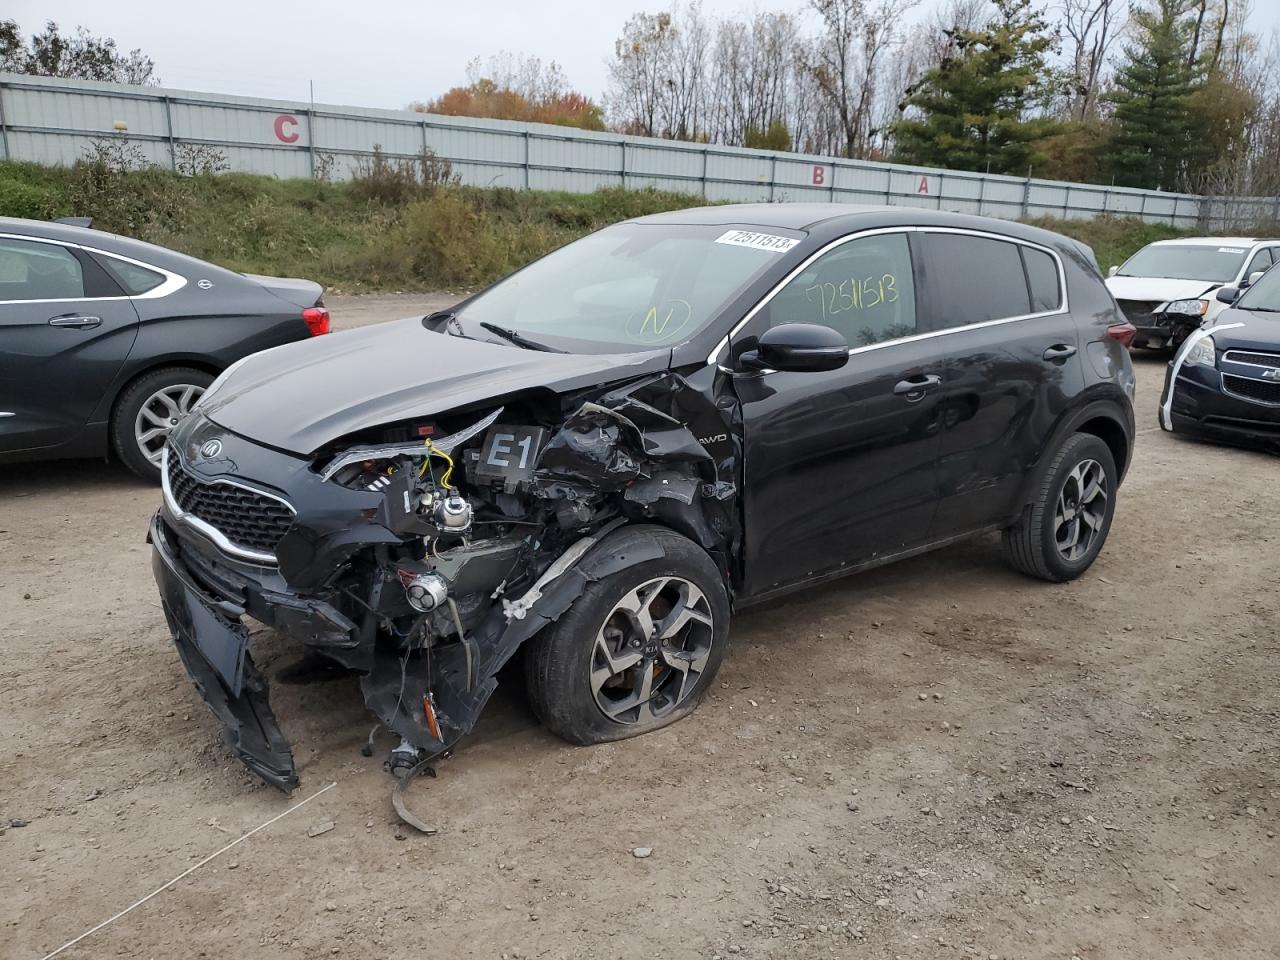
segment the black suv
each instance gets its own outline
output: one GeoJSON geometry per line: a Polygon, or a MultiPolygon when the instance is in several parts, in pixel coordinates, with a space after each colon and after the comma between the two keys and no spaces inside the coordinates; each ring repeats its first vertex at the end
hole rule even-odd
{"type": "Polygon", "coordinates": [[[260,777],[286,790],[298,783],[290,749],[268,705],[266,682],[249,653],[246,614],[359,675],[368,707],[403,740],[390,759],[396,770],[448,749],[470,730],[496,685],[495,675],[523,644],[530,701],[550,729],[579,744],[626,737],[670,723],[692,710],[724,657],[731,613],[798,588],[999,529],[1014,567],[1052,582],[1078,577],[1103,548],[1132,449],[1134,376],[1125,346],[1135,332],[1118,311],[1087,248],[1053,233],[1017,224],[923,210],[783,204],[712,207],[647,217],[606,228],[545,257],[448,311],[304,342],[247,358],[221,376],[168,441],[163,468],[164,502],[150,529],[163,607],[186,667],[226,729],[229,745],[260,777]]]}

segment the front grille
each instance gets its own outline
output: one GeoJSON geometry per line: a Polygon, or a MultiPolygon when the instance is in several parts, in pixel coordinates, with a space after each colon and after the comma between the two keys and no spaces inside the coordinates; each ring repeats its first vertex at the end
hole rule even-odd
{"type": "Polygon", "coordinates": [[[1121,299],[1117,301],[1126,318],[1135,325],[1150,326],[1155,319],[1154,312],[1161,302],[1156,302],[1125,300],[1121,299]]]}
{"type": "Polygon", "coordinates": [[[1224,361],[1271,367],[1280,367],[1280,354],[1258,353],[1234,350],[1228,350],[1223,357],[1224,361]]]}
{"type": "Polygon", "coordinates": [[[1272,404],[1280,404],[1280,382],[1270,382],[1223,374],[1223,380],[1224,388],[1231,393],[1249,399],[1272,404]]]}
{"type": "Polygon", "coordinates": [[[170,455],[167,466],[169,487],[174,500],[180,509],[216,529],[232,544],[258,552],[271,553],[294,520],[294,513],[284,502],[240,486],[225,482],[203,482],[178,465],[177,458],[170,455]]]}

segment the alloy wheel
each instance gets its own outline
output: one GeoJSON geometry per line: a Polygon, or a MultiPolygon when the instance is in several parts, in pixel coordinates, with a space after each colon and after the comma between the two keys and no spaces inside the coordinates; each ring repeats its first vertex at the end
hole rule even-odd
{"type": "Polygon", "coordinates": [[[143,403],[135,420],[134,431],[135,440],[144,456],[152,463],[159,467],[163,447],[170,432],[188,414],[204,392],[205,388],[191,384],[175,384],[158,389],[143,403]]]}
{"type": "Polygon", "coordinates": [[[596,636],[592,655],[590,684],[597,705],[607,718],[623,725],[657,720],[671,713],[691,696],[711,654],[714,635],[714,619],[707,597],[695,584],[681,577],[659,577],[639,585],[623,596],[609,613],[596,636]]]}
{"type": "Polygon", "coordinates": [[[1106,473],[1098,462],[1092,459],[1086,459],[1077,464],[1069,474],[1059,494],[1054,517],[1055,544],[1060,556],[1065,560],[1073,562],[1087,555],[1097,540],[1106,517],[1108,496],[1106,473]]]}

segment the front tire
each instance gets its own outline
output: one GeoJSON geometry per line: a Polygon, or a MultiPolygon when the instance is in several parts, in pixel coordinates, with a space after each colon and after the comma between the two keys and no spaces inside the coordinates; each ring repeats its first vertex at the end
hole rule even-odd
{"type": "Polygon", "coordinates": [[[724,582],[709,556],[693,542],[664,527],[629,528],[629,537],[642,530],[659,541],[665,556],[640,563],[593,582],[566,613],[531,642],[525,654],[526,681],[531,706],[547,728],[572,743],[590,744],[632,737],[669,725],[693,711],[716,675],[728,644],[730,609],[724,582]]]}
{"type": "Polygon", "coordinates": [[[169,433],[191,409],[214,379],[209,373],[190,367],[166,367],[147,373],[128,386],[117,400],[112,419],[111,432],[113,448],[122,462],[143,479],[156,483],[160,482],[160,454],[169,433]]]}
{"type": "Polygon", "coordinates": [[[1033,501],[1024,510],[1018,521],[1003,531],[1003,544],[1010,564],[1025,574],[1052,582],[1061,582],[1077,578],[1089,568],[1104,545],[1114,514],[1118,475],[1111,451],[1101,439],[1090,434],[1076,433],[1069,438],[1051,459],[1037,487],[1033,501]]]}

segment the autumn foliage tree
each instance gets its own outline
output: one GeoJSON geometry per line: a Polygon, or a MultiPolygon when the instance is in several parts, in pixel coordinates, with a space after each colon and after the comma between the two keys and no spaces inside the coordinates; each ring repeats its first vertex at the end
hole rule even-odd
{"type": "Polygon", "coordinates": [[[569,88],[560,65],[553,61],[545,65],[537,57],[518,58],[510,54],[501,54],[486,61],[474,60],[468,65],[468,84],[452,88],[432,101],[411,103],[411,109],[427,113],[555,124],[591,130],[605,130],[602,109],[583,94],[569,88]]]}

